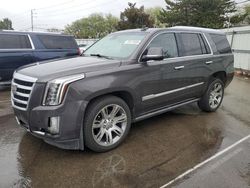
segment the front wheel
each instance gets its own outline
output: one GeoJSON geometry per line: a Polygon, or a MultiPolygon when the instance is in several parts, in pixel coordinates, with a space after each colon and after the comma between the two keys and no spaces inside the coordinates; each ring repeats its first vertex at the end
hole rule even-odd
{"type": "Polygon", "coordinates": [[[214,79],[209,85],[209,86],[206,92],[202,97],[200,101],[198,103],[199,108],[204,111],[209,112],[213,112],[217,110],[221,104],[224,96],[224,83],[219,79],[214,79]]]}
{"type": "Polygon", "coordinates": [[[130,128],[131,122],[131,117],[130,110],[127,104],[121,99],[117,97],[113,96],[106,96],[108,97],[103,97],[96,100],[91,104],[87,111],[84,123],[84,136],[85,142],[87,147],[92,150],[98,152],[103,152],[108,151],[116,147],[124,140],[128,133],[130,128]]]}

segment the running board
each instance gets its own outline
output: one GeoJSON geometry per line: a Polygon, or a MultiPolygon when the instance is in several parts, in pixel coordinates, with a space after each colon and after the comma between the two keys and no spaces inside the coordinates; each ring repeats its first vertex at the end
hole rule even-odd
{"type": "Polygon", "coordinates": [[[154,116],[159,115],[168,111],[170,111],[174,109],[182,106],[185,105],[199,101],[201,99],[194,99],[183,103],[172,106],[162,109],[140,116],[136,118],[135,118],[134,122],[140,121],[154,116]]]}

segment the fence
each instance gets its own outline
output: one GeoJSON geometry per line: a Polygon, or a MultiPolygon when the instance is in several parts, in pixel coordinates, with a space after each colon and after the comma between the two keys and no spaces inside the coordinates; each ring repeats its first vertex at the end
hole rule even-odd
{"type": "Polygon", "coordinates": [[[227,38],[232,48],[234,54],[235,62],[235,69],[244,73],[250,74],[250,26],[245,26],[243,27],[238,27],[226,29],[223,29],[223,31],[227,34],[227,38]]]}
{"type": "Polygon", "coordinates": [[[76,39],[76,41],[78,45],[83,44],[90,45],[97,41],[99,39],[76,39]]]}

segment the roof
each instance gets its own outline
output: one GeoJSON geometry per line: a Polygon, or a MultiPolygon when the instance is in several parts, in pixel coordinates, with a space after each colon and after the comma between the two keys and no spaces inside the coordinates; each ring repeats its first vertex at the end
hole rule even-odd
{"type": "Polygon", "coordinates": [[[59,35],[68,36],[72,36],[70,35],[64,34],[52,32],[42,32],[28,31],[23,31],[9,30],[0,30],[0,33],[5,33],[12,34],[10,33],[21,34],[32,34],[30,35],[34,34],[49,35],[59,35]]]}

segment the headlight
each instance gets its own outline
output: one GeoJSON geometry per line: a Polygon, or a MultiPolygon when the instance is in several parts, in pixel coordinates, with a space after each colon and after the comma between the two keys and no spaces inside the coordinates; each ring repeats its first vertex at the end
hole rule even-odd
{"type": "Polygon", "coordinates": [[[48,106],[55,106],[61,104],[61,102],[62,102],[68,87],[70,83],[71,83],[84,78],[85,76],[82,74],[80,75],[69,76],[65,77],[56,79],[48,82],[46,88],[46,90],[44,96],[43,105],[48,106]]]}

